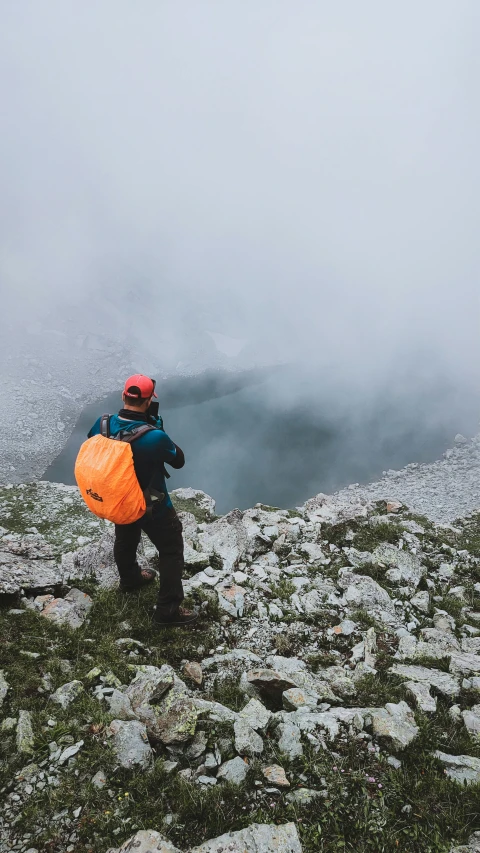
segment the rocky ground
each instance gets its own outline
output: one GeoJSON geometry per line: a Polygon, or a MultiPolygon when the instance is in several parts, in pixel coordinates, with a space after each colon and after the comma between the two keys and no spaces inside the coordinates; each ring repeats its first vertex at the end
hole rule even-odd
{"type": "MultiPolygon", "coordinates": [[[[188,488],[172,493],[184,526],[187,598],[201,609],[201,620],[193,629],[153,629],[151,619],[155,588],[124,596],[118,592],[111,551],[112,527],[89,516],[73,487],[41,483],[0,488],[1,678],[0,853],[94,853],[191,851],[197,853],[330,853],[341,850],[359,853],[472,853],[480,849],[480,517],[477,513],[447,525],[416,514],[395,500],[375,500],[353,488],[330,498],[320,495],[295,510],[258,506],[217,518],[212,498],[188,488]]],[[[140,560],[155,567],[155,555],[147,540],[140,560]]]]}
{"type": "Polygon", "coordinates": [[[480,433],[470,440],[459,434],[455,438],[454,447],[447,450],[442,459],[430,464],[411,463],[401,470],[384,472],[382,480],[365,485],[354,484],[340,492],[340,496],[345,498],[375,500],[383,499],[387,496],[405,503],[413,510],[427,516],[436,522],[449,522],[466,515],[480,506],[480,433]]]}

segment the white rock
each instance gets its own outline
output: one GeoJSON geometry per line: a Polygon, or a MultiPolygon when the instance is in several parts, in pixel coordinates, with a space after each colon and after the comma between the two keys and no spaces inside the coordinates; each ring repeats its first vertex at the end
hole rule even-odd
{"type": "Polygon", "coordinates": [[[301,740],[301,733],[300,728],[292,723],[286,722],[278,724],[275,734],[278,739],[278,745],[280,752],[288,758],[292,760],[302,755],[303,751],[301,740]]]}
{"type": "Polygon", "coordinates": [[[260,702],[253,697],[242,710],[238,714],[240,720],[242,720],[247,723],[250,727],[257,731],[264,732],[267,728],[271,719],[271,712],[260,702]]]}
{"type": "Polygon", "coordinates": [[[425,712],[430,713],[436,712],[437,703],[436,699],[431,695],[429,685],[423,682],[408,681],[404,685],[407,691],[413,695],[419,708],[425,712]]]}
{"type": "Polygon", "coordinates": [[[0,669],[0,709],[9,689],[9,686],[5,678],[4,671],[0,669]]]}
{"type": "Polygon", "coordinates": [[[80,740],[80,741],[72,745],[65,748],[62,752],[58,760],[58,764],[61,765],[65,764],[68,760],[78,753],[84,744],[84,740],[80,740]]]}
{"type": "Polygon", "coordinates": [[[215,514],[216,503],[214,499],[203,491],[188,487],[186,488],[179,488],[172,491],[171,494],[173,497],[183,501],[191,501],[202,510],[211,515],[215,514]]]}
{"type": "Polygon", "coordinates": [[[477,704],[469,710],[463,710],[462,715],[465,726],[470,736],[476,741],[480,741],[480,704],[477,704]]]}
{"type": "Polygon", "coordinates": [[[468,840],[467,844],[458,846],[451,848],[450,853],[480,853],[480,832],[475,832],[468,840]]]}
{"type": "Polygon", "coordinates": [[[117,689],[113,689],[113,693],[104,697],[109,707],[109,713],[117,719],[124,720],[131,720],[136,719],[136,716],[131,705],[130,700],[126,694],[117,689]]]}
{"type": "Polygon", "coordinates": [[[20,709],[18,717],[16,735],[16,744],[18,752],[27,754],[33,752],[34,744],[34,737],[32,723],[32,717],[29,711],[20,709]]]}
{"type": "Polygon", "coordinates": [[[444,753],[440,751],[437,751],[433,754],[445,765],[446,773],[449,777],[456,781],[461,783],[474,784],[480,782],[480,758],[464,755],[456,756],[444,753]]]}
{"type": "Polygon", "coordinates": [[[222,850],[229,853],[303,853],[295,824],[288,823],[280,826],[270,825],[253,824],[246,828],[237,832],[230,832],[192,849],[191,853],[218,853],[222,850]]]}
{"type": "Polygon", "coordinates": [[[412,665],[394,664],[388,671],[404,678],[409,681],[421,682],[434,687],[445,696],[452,697],[457,696],[460,691],[460,687],[459,680],[451,675],[438,670],[432,669],[425,667],[412,665]]]}
{"type": "Polygon", "coordinates": [[[65,710],[84,690],[82,682],[78,680],[74,680],[72,681],[60,686],[50,697],[50,701],[51,701],[59,705],[65,710]]]}
{"type": "Polygon", "coordinates": [[[236,757],[222,764],[217,773],[217,779],[226,781],[238,785],[245,781],[249,766],[240,756],[236,756],[236,757]]]}
{"type": "Polygon", "coordinates": [[[387,703],[384,709],[372,709],[371,713],[374,733],[378,736],[391,738],[394,744],[397,748],[402,749],[408,745],[417,735],[419,730],[415,722],[415,718],[413,712],[406,702],[402,701],[397,704],[393,703],[387,703]]]}
{"type": "Polygon", "coordinates": [[[256,731],[243,720],[237,719],[234,724],[235,746],[236,751],[241,755],[250,756],[260,755],[263,751],[264,747],[263,741],[256,731]]]}
{"type": "Polygon", "coordinates": [[[430,595],[428,591],[418,591],[410,600],[412,605],[422,612],[424,613],[428,613],[430,608],[430,595]]]}
{"type": "Polygon", "coordinates": [[[425,571],[417,556],[403,549],[399,549],[395,545],[388,543],[382,543],[373,551],[373,558],[374,562],[390,567],[386,573],[387,579],[392,583],[403,583],[413,585],[416,589],[425,571]]]}
{"type": "Polygon", "coordinates": [[[222,611],[234,617],[242,617],[245,605],[245,590],[241,587],[234,584],[219,584],[216,588],[219,606],[222,611]]]}
{"type": "Polygon", "coordinates": [[[120,765],[127,769],[139,768],[146,769],[150,766],[152,759],[152,751],[149,744],[145,724],[138,721],[131,721],[113,720],[108,728],[107,733],[113,737],[113,744],[116,755],[120,765]]]}

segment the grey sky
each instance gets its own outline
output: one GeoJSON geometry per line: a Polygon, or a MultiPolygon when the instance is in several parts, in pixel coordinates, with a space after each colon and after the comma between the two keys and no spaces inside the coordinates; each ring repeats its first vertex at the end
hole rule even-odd
{"type": "Polygon", "coordinates": [[[479,208],[479,6],[477,0],[428,0],[386,3],[381,0],[347,0],[335,4],[321,0],[168,0],[100,0],[96,2],[3,0],[1,4],[0,58],[1,134],[0,288],[14,301],[45,306],[53,296],[75,304],[96,288],[141,284],[151,293],[152,305],[169,310],[190,291],[206,309],[212,330],[258,339],[272,355],[294,355],[358,375],[387,373],[391,360],[431,351],[448,372],[477,379],[480,360],[478,212],[479,208]]]}

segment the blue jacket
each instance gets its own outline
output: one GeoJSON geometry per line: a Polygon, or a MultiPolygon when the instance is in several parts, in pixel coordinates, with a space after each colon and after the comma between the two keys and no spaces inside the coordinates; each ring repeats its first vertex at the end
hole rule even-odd
{"type": "MultiPolygon", "coordinates": [[[[167,489],[164,472],[164,464],[168,464],[173,467],[179,469],[185,464],[183,451],[173,442],[163,429],[163,422],[161,418],[154,422],[157,428],[146,433],[131,444],[135,470],[142,491],[149,486],[159,492],[164,492],[165,498],[161,504],[157,504],[159,513],[173,506],[167,489]]],[[[117,415],[110,415],[110,433],[113,437],[123,430],[129,430],[146,423],[153,423],[152,419],[138,412],[122,409],[117,415]]],[[[99,417],[88,433],[88,438],[100,433],[100,426],[101,418],[99,417]]]]}

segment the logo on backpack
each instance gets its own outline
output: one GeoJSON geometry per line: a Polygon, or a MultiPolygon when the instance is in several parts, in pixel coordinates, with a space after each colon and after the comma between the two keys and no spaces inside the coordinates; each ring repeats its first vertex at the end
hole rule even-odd
{"type": "Polygon", "coordinates": [[[103,498],[91,489],[87,489],[85,493],[91,497],[91,498],[100,502],[103,502],[103,498]]]}

